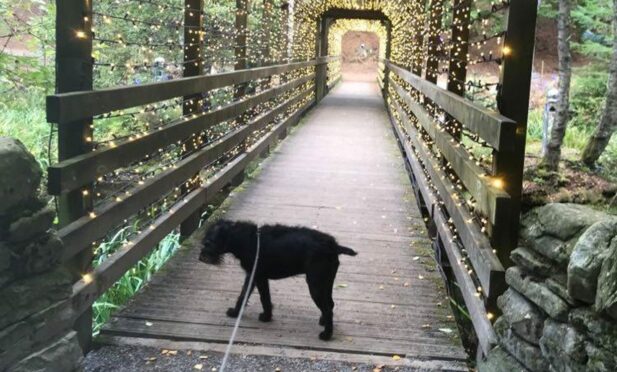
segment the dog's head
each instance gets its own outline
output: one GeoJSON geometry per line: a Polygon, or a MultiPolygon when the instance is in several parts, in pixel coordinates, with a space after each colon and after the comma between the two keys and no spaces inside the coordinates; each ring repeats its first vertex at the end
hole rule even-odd
{"type": "Polygon", "coordinates": [[[228,244],[232,222],[224,220],[219,220],[208,229],[202,242],[203,246],[198,259],[204,263],[217,265],[221,263],[224,254],[229,252],[229,244],[228,244]]]}

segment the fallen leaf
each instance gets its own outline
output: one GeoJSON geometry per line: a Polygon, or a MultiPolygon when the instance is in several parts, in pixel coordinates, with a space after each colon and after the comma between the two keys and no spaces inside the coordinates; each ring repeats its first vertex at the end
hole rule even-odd
{"type": "Polygon", "coordinates": [[[431,325],[429,324],[423,324],[422,327],[423,329],[427,329],[431,328],[431,325]]]}
{"type": "Polygon", "coordinates": [[[155,357],[149,357],[145,359],[145,361],[152,362],[152,361],[156,361],[157,358],[155,357]]]}
{"type": "Polygon", "coordinates": [[[409,285],[409,282],[406,282],[402,285],[405,287],[409,287],[410,283],[409,285]]]}
{"type": "Polygon", "coordinates": [[[193,369],[198,370],[202,370],[203,368],[203,364],[197,364],[195,365],[194,365],[193,369]]]}
{"type": "Polygon", "coordinates": [[[348,286],[349,285],[342,283],[344,284],[339,284],[338,283],[337,288],[347,288],[348,286]]]}
{"type": "Polygon", "coordinates": [[[177,350],[169,350],[167,354],[170,355],[177,355],[177,350]]]}
{"type": "Polygon", "coordinates": [[[346,337],[346,340],[350,342],[352,341],[352,337],[346,337]]]}
{"type": "Polygon", "coordinates": [[[383,370],[380,368],[375,368],[374,367],[373,372],[380,372],[383,370]]]}
{"type": "Polygon", "coordinates": [[[392,358],[394,361],[398,361],[402,358],[398,355],[393,355],[392,358]]]}
{"type": "Polygon", "coordinates": [[[418,256],[414,256],[413,259],[413,261],[416,261],[420,259],[420,257],[418,256]]]}
{"type": "Polygon", "coordinates": [[[187,350],[189,351],[186,351],[186,353],[188,356],[192,355],[192,351],[191,350],[187,350]]]}
{"type": "Polygon", "coordinates": [[[152,322],[146,321],[145,324],[146,326],[150,327],[154,324],[152,322]]]}
{"type": "Polygon", "coordinates": [[[169,350],[163,349],[161,352],[162,355],[165,355],[169,353],[169,350]]]}
{"type": "Polygon", "coordinates": [[[198,359],[208,359],[208,356],[204,355],[202,355],[198,357],[200,358],[198,359]]]}
{"type": "Polygon", "coordinates": [[[453,332],[453,330],[449,328],[439,328],[438,330],[444,333],[449,334],[453,332]]]}

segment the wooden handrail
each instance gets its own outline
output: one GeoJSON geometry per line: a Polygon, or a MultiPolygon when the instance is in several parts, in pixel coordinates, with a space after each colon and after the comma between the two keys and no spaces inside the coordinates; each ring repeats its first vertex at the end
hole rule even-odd
{"type": "Polygon", "coordinates": [[[313,79],[314,73],[262,92],[246,99],[236,101],[217,110],[197,115],[188,119],[182,118],[164,128],[150,132],[136,139],[74,157],[53,165],[49,166],[48,189],[50,194],[59,195],[78,188],[94,180],[98,177],[139,160],[159,149],[190,137],[219,123],[237,116],[256,105],[276,97],[280,94],[292,90],[313,79]]]}
{"type": "Polygon", "coordinates": [[[399,77],[443,109],[450,115],[459,121],[467,128],[476,134],[488,144],[495,149],[499,151],[508,151],[513,150],[513,145],[511,140],[515,134],[516,128],[516,123],[510,119],[498,113],[486,109],[452,92],[450,92],[392,63],[391,61],[385,60],[386,66],[399,77]]]}
{"type": "Polygon", "coordinates": [[[500,224],[504,226],[507,213],[502,213],[507,211],[511,199],[507,193],[493,185],[493,181],[485,176],[485,171],[470,158],[468,153],[463,147],[452,144],[453,137],[438,126],[428,112],[390,77],[390,83],[394,90],[403,101],[410,108],[420,124],[432,139],[441,153],[450,164],[459,178],[476,201],[476,208],[487,216],[492,225],[500,224]]]}
{"type": "Polygon", "coordinates": [[[233,71],[225,73],[184,78],[169,81],[138,85],[52,95],[47,97],[47,120],[52,123],[69,123],[76,120],[133,107],[204,92],[269,76],[283,73],[303,68],[327,63],[335,57],[323,57],[315,60],[233,71]]]}

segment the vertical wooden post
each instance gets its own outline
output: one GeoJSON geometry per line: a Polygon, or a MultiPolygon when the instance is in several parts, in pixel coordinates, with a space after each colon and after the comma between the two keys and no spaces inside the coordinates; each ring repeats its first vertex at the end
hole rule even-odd
{"type": "MultiPolygon", "coordinates": [[[[320,57],[326,57],[328,52],[327,39],[329,26],[332,20],[326,17],[323,17],[317,21],[317,29],[318,31],[316,37],[316,58],[320,60],[320,57]]],[[[316,65],[315,69],[316,73],[315,80],[315,103],[319,102],[326,94],[327,76],[327,63],[316,65]]]]}
{"type": "MultiPolygon", "coordinates": [[[[57,0],[56,33],[56,93],[65,93],[77,91],[93,90],[92,25],[92,0],[57,0]]],[[[92,151],[92,117],[76,122],[63,122],[58,124],[58,148],[60,161],[92,151]]],[[[60,225],[64,226],[81,217],[92,208],[92,187],[88,186],[80,190],[75,190],[59,197],[59,216],[60,225]]],[[[77,318],[74,324],[82,350],[86,352],[90,350],[92,341],[92,307],[77,318]]],[[[66,265],[73,275],[75,281],[81,279],[82,275],[90,271],[94,251],[88,246],[66,265]]]]}
{"type": "MultiPolygon", "coordinates": [[[[424,36],[427,30],[427,25],[419,22],[415,25],[416,29],[416,32],[414,36],[414,42],[416,50],[415,54],[412,58],[410,69],[415,75],[421,76],[422,72],[422,56],[424,40],[424,36]]],[[[417,0],[415,5],[419,8],[415,10],[421,12],[423,15],[426,14],[426,8],[427,0],[417,0]]]]}
{"type": "Polygon", "coordinates": [[[428,35],[427,58],[425,72],[425,80],[436,83],[438,78],[439,59],[438,54],[438,48],[440,41],[440,37],[439,33],[442,26],[443,11],[444,5],[444,0],[431,0],[430,13],[428,24],[428,35]]]}
{"type": "Polygon", "coordinates": [[[465,84],[467,73],[469,42],[469,31],[471,4],[471,0],[454,0],[453,11],[453,20],[451,32],[451,36],[452,48],[450,52],[449,71],[447,89],[455,93],[460,96],[463,96],[465,92],[465,84]]]}
{"type": "MultiPolygon", "coordinates": [[[[381,23],[386,29],[386,37],[387,35],[386,46],[385,57],[389,62],[391,55],[391,48],[392,30],[392,26],[390,20],[382,20],[381,23]]],[[[388,93],[389,87],[389,80],[390,70],[384,62],[384,75],[383,88],[382,95],[386,98],[388,93]]]]}
{"type": "Polygon", "coordinates": [[[281,17],[282,15],[281,24],[281,31],[283,38],[283,49],[282,58],[284,63],[289,63],[289,57],[290,59],[289,50],[289,2],[285,2],[281,4],[281,17]]]}
{"type": "MultiPolygon", "coordinates": [[[[236,33],[234,53],[235,57],[235,63],[234,70],[242,70],[247,68],[247,44],[248,22],[248,4],[250,0],[236,0],[236,8],[235,25],[236,33]]],[[[236,89],[235,98],[239,98],[245,95],[246,91],[246,84],[237,84],[236,89]]]]}
{"type": "MultiPolygon", "coordinates": [[[[471,0],[454,0],[452,14],[453,21],[451,28],[451,42],[452,48],[450,51],[449,60],[447,89],[462,97],[465,92],[465,84],[467,72],[469,41],[469,31],[471,4],[471,0]]],[[[447,131],[459,141],[462,137],[462,124],[447,114],[447,121],[453,124],[447,126],[447,131]]]]}
{"type": "Polygon", "coordinates": [[[535,28],[537,13],[537,0],[518,0],[510,2],[507,20],[506,35],[504,41],[503,58],[497,102],[498,108],[501,114],[515,121],[517,125],[515,137],[510,140],[514,143],[514,151],[500,152],[494,157],[493,168],[496,176],[501,178],[504,182],[504,189],[512,197],[512,203],[508,233],[498,239],[496,243],[497,254],[503,265],[507,267],[511,264],[510,253],[512,249],[516,248],[520,218],[522,185],[531,79],[533,63],[535,38],[535,28]]]}
{"type": "MultiPolygon", "coordinates": [[[[262,20],[263,38],[262,42],[263,50],[263,58],[261,62],[261,66],[267,66],[272,64],[271,57],[271,39],[272,17],[272,12],[273,0],[263,0],[263,9],[262,20]]],[[[265,78],[262,84],[262,89],[266,89],[270,87],[271,78],[265,78]]]]}
{"type": "MultiPolygon", "coordinates": [[[[183,77],[187,77],[203,75],[203,60],[201,54],[202,33],[203,25],[203,0],[185,0],[184,13],[184,43],[183,47],[184,61],[183,77]]],[[[197,94],[184,97],[183,112],[185,116],[190,115],[202,113],[202,94],[197,94]]],[[[193,233],[199,225],[202,210],[199,209],[185,220],[180,227],[180,234],[184,239],[193,233]]],[[[184,193],[199,185],[183,186],[183,193],[184,193]]],[[[199,140],[204,141],[207,140],[202,136],[199,140]]]]}

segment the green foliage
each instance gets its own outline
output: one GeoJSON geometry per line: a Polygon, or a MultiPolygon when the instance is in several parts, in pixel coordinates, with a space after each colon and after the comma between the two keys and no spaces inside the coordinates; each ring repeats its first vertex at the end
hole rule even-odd
{"type": "MultiPolygon", "coordinates": [[[[128,271],[108,290],[93,304],[93,334],[97,334],[106,321],[107,322],[114,311],[124,304],[148,282],[154,273],[158,271],[176,251],[179,246],[179,233],[172,233],[163,239],[159,244],[150,254],[138,262],[133,268],[128,271]]],[[[125,240],[136,227],[128,227],[119,231],[109,239],[102,243],[95,252],[96,256],[94,262],[95,267],[104,262],[107,258],[121,247],[125,240]]]]}
{"type": "Polygon", "coordinates": [[[600,116],[604,106],[605,98],[607,91],[608,72],[596,65],[591,65],[575,69],[573,76],[571,95],[571,110],[574,114],[571,119],[569,126],[573,127],[590,129],[595,128],[600,119],[600,116]]]}

